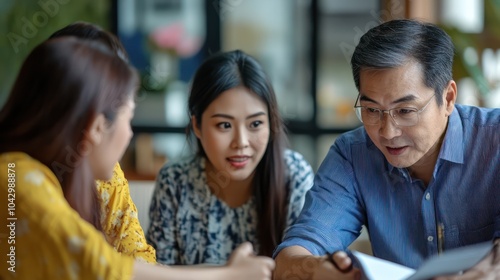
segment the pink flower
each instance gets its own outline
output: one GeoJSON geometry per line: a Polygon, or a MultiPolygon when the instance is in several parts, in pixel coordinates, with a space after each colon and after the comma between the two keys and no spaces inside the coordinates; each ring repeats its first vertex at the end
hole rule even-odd
{"type": "Polygon", "coordinates": [[[150,35],[150,39],[158,49],[172,52],[177,55],[183,57],[188,57],[193,55],[200,49],[201,45],[201,40],[192,36],[188,36],[185,31],[184,27],[181,22],[176,22],[166,26],[159,27],[153,31],[150,35]]]}

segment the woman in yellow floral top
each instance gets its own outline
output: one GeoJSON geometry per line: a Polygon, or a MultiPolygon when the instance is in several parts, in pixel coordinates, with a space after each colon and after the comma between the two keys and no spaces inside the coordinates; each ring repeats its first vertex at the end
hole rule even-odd
{"type": "MultiPolygon", "coordinates": [[[[106,181],[97,181],[98,199],[100,207],[100,222],[107,241],[119,252],[150,263],[156,263],[156,256],[154,248],[146,242],[144,232],[139,222],[138,218],[137,209],[130,196],[129,185],[118,163],[114,167],[112,180],[106,181]]],[[[103,43],[107,46],[119,57],[128,63],[128,56],[123,46],[116,36],[100,28],[99,26],[85,22],[75,22],[55,32],[49,38],[54,38],[68,36],[74,36],[82,39],[99,41],[103,43]]]]}
{"type": "Polygon", "coordinates": [[[270,258],[253,256],[249,243],[238,248],[225,266],[206,268],[174,267],[150,265],[118,252],[107,242],[101,229],[97,191],[95,180],[109,180],[132,135],[130,123],[135,105],[132,98],[140,80],[134,69],[100,43],[81,40],[73,37],[50,39],[36,47],[25,60],[6,103],[0,112],[0,171],[0,200],[4,202],[0,211],[0,268],[0,279],[250,279],[271,279],[274,262],[270,258]]]}
{"type": "Polygon", "coordinates": [[[105,242],[102,234],[95,230],[91,224],[82,222],[78,212],[71,208],[65,198],[57,178],[52,171],[40,162],[21,152],[11,152],[0,155],[0,168],[11,172],[1,172],[0,177],[1,182],[0,195],[1,199],[7,202],[9,189],[5,184],[9,178],[15,178],[11,191],[16,196],[11,196],[13,203],[12,212],[1,209],[0,216],[1,222],[7,221],[13,223],[15,232],[6,232],[11,237],[12,243],[5,250],[3,241],[0,247],[2,260],[0,278],[5,279],[15,278],[22,279],[100,279],[125,279],[127,275],[132,275],[133,259],[121,257],[105,242]],[[14,252],[16,257],[4,259],[9,252],[14,252]],[[7,176],[14,173],[13,177],[7,176]],[[11,216],[14,220],[8,220],[11,216]],[[11,264],[6,262],[12,260],[11,264]]]}
{"type": "Polygon", "coordinates": [[[106,181],[97,181],[98,200],[100,207],[100,220],[103,232],[108,242],[119,252],[134,257],[138,260],[142,260],[151,263],[156,263],[156,256],[154,248],[146,242],[144,232],[138,219],[137,209],[131,198],[128,183],[118,163],[114,167],[112,180],[106,181]]]}

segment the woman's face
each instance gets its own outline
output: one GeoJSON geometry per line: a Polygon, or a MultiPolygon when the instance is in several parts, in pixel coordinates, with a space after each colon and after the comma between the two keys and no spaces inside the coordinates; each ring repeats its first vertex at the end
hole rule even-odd
{"type": "Polygon", "coordinates": [[[135,106],[134,99],[130,98],[123,106],[119,107],[114,123],[110,126],[106,123],[104,124],[103,131],[98,141],[90,152],[89,158],[92,170],[96,178],[102,180],[107,180],[111,178],[114,165],[119,161],[128,145],[133,134],[131,129],[130,122],[133,117],[135,106]]]}
{"type": "Polygon", "coordinates": [[[201,123],[194,119],[193,124],[195,135],[199,139],[211,166],[218,173],[213,175],[222,183],[228,185],[233,181],[241,181],[251,179],[255,169],[265,153],[269,141],[270,129],[268,108],[265,103],[255,94],[244,87],[237,87],[225,91],[210,104],[202,114],[201,123]]]}

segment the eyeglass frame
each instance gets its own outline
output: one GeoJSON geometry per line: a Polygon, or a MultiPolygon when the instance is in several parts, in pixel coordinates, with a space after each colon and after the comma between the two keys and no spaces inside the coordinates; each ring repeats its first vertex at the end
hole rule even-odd
{"type": "Polygon", "coordinates": [[[395,125],[399,126],[408,127],[414,126],[418,124],[420,120],[420,113],[422,113],[427,107],[430,103],[430,102],[435,96],[435,94],[432,95],[426,103],[421,109],[418,109],[414,107],[397,107],[385,110],[380,109],[367,106],[359,106],[361,105],[355,106],[357,105],[360,99],[360,94],[358,94],[355,104],[353,108],[358,118],[363,124],[368,125],[379,125],[382,119],[384,114],[387,113],[391,118],[395,125]],[[417,114],[417,120],[415,124],[409,125],[400,125],[395,118],[391,112],[398,109],[414,109],[417,114]],[[379,114],[379,121],[375,124],[367,124],[362,120],[361,111],[358,115],[358,108],[361,109],[369,109],[378,110],[379,114]]]}

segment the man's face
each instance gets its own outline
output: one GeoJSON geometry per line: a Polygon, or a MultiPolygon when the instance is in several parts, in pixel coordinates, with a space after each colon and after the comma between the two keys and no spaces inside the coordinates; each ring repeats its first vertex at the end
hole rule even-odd
{"type": "Polygon", "coordinates": [[[435,97],[434,89],[427,87],[424,83],[422,69],[419,63],[410,61],[404,65],[397,68],[377,70],[367,69],[360,71],[360,96],[358,105],[384,110],[403,107],[414,108],[418,110],[425,109],[418,113],[418,122],[412,126],[400,126],[396,124],[389,114],[385,113],[378,124],[372,125],[364,123],[365,128],[370,138],[394,167],[407,168],[414,171],[421,169],[428,170],[430,165],[434,167],[441,145],[442,138],[447,126],[448,117],[452,112],[456,95],[456,86],[453,81],[449,82],[442,95],[435,97]],[[439,107],[436,98],[441,98],[444,104],[439,107]]]}

